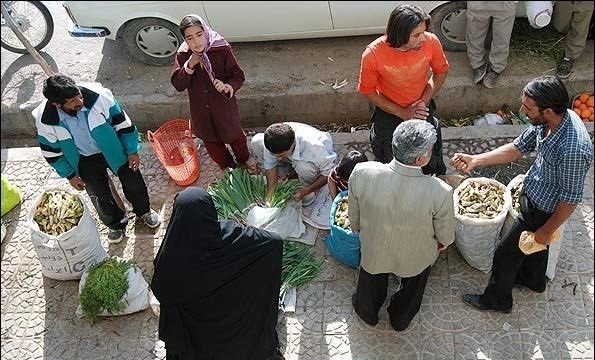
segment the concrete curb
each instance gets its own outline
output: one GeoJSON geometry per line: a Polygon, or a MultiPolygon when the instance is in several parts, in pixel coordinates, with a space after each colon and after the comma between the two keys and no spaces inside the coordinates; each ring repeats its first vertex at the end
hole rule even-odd
{"type": "MultiPolygon", "coordinates": [[[[454,140],[477,139],[484,139],[513,138],[519,135],[528,125],[493,125],[491,126],[471,126],[456,128],[452,127],[442,129],[443,143],[454,140]]],[[[43,158],[39,147],[22,147],[18,148],[13,148],[1,149],[1,162],[24,161],[42,160],[43,158]]],[[[334,145],[343,145],[357,143],[367,143],[369,140],[369,130],[360,130],[349,133],[331,133],[334,145]]],[[[152,147],[149,143],[143,143],[139,155],[150,155],[154,154],[152,147]]],[[[594,133],[594,123],[585,123],[586,127],[592,137],[594,133]]]]}

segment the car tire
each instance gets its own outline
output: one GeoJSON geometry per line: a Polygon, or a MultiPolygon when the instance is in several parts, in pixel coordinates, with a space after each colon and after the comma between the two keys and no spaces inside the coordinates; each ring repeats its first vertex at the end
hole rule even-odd
{"type": "Polygon", "coordinates": [[[445,4],[436,9],[430,14],[431,18],[430,31],[438,37],[445,51],[466,51],[465,37],[466,25],[466,10],[467,6],[466,1],[454,1],[445,4]]]}
{"type": "Polygon", "coordinates": [[[122,38],[129,53],[137,59],[146,64],[157,66],[167,66],[173,63],[177,50],[184,40],[179,31],[178,26],[168,21],[157,18],[143,18],[128,22],[122,33],[122,38]]]}

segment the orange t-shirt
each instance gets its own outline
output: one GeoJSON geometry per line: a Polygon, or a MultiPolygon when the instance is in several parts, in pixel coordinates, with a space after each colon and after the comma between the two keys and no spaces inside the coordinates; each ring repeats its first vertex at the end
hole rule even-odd
{"type": "Polygon", "coordinates": [[[362,55],[358,88],[359,92],[365,95],[377,91],[401,107],[407,107],[420,98],[427,84],[429,70],[435,74],[447,73],[449,65],[440,42],[434,33],[425,32],[426,40],[420,49],[403,52],[389,46],[387,42],[386,36],[381,36],[368,45],[362,55]]]}

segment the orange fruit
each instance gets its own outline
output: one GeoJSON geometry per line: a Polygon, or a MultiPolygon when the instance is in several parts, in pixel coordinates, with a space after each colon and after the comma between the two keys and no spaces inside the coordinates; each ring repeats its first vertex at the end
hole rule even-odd
{"type": "Polygon", "coordinates": [[[589,107],[593,107],[594,105],[594,96],[589,96],[588,101],[587,99],[587,104],[589,107]]]}
{"type": "Polygon", "coordinates": [[[586,103],[589,97],[589,94],[581,94],[579,97],[579,98],[582,103],[586,103]]]}
{"type": "Polygon", "coordinates": [[[581,110],[587,109],[588,106],[584,103],[581,103],[578,108],[581,110]]]}
{"type": "Polygon", "coordinates": [[[581,118],[584,119],[588,119],[589,117],[592,113],[588,108],[584,109],[583,109],[580,115],[581,118]]]}
{"type": "Polygon", "coordinates": [[[580,99],[576,98],[578,99],[575,99],[573,103],[573,107],[577,108],[579,107],[581,103],[580,99]]]}
{"type": "Polygon", "coordinates": [[[594,121],[594,114],[591,114],[589,117],[589,121],[592,122],[594,121]]]}

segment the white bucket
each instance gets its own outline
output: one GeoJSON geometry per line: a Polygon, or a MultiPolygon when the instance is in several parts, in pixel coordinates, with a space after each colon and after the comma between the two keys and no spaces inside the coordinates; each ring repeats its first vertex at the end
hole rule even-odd
{"type": "Polygon", "coordinates": [[[553,6],[551,1],[525,1],[526,12],[530,25],[535,28],[542,28],[550,23],[553,10],[553,6]]]}

